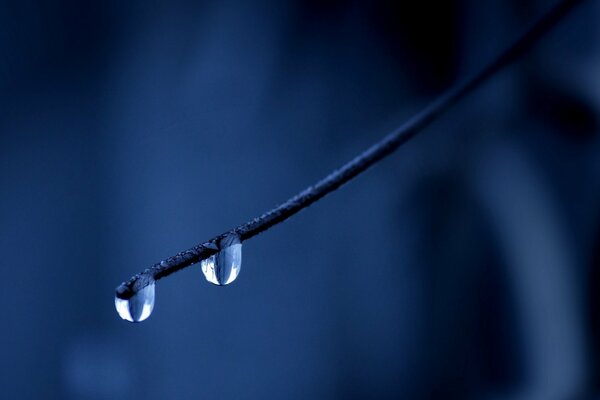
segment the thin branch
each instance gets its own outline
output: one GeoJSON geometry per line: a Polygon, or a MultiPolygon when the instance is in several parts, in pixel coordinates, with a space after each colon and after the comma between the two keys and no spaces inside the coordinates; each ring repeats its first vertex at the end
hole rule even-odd
{"type": "Polygon", "coordinates": [[[245,241],[283,221],[332,192],[396,150],[403,144],[420,132],[434,120],[458,101],[493,75],[525,52],[538,39],[551,28],[573,8],[584,0],[562,0],[552,9],[529,28],[524,34],[488,65],[478,73],[451,88],[400,127],[344,165],[316,183],[297,194],[279,206],[229,231],[166,259],[135,275],[117,287],[116,292],[118,297],[127,299],[153,281],[160,279],[209,257],[218,251],[217,242],[228,234],[238,234],[241,241],[245,241]]]}

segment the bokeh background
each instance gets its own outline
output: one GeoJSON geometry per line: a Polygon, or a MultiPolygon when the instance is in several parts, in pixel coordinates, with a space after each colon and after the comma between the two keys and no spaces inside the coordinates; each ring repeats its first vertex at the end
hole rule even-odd
{"type": "Polygon", "coordinates": [[[241,276],[227,288],[206,283],[197,265],[158,282],[154,314],[141,325],[121,321],[113,307],[114,287],[147,266],[250,219],[316,181],[397,126],[448,87],[489,60],[555,1],[456,0],[444,1],[227,0],[215,1],[3,1],[0,10],[0,235],[1,266],[0,397],[6,399],[592,399],[600,393],[600,124],[600,2],[591,0],[576,10],[520,61],[491,80],[387,160],[292,219],[245,243],[241,276]]]}

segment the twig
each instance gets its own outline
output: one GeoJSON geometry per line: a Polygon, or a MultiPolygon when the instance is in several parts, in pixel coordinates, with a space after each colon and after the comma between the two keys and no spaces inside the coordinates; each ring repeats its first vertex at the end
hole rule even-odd
{"type": "Polygon", "coordinates": [[[524,53],[529,47],[572,9],[584,0],[563,0],[535,23],[517,40],[493,61],[478,73],[451,88],[400,127],[344,165],[313,185],[307,188],[277,207],[250,221],[194,247],[166,259],[135,275],[117,287],[116,292],[118,297],[127,299],[153,281],[160,279],[209,257],[218,251],[216,244],[222,238],[230,234],[237,234],[244,241],[278,224],[332,192],[394,151],[422,130],[445,111],[470,92],[505,66],[524,53]]]}

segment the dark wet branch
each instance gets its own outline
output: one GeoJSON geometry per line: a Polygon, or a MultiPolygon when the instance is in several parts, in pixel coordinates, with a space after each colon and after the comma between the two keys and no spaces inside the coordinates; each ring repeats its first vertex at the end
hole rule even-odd
{"type": "Polygon", "coordinates": [[[216,243],[227,234],[237,234],[244,241],[278,224],[332,192],[382,159],[396,150],[402,145],[421,131],[444,112],[490,77],[528,50],[531,45],[551,28],[575,6],[584,0],[562,0],[552,9],[534,24],[517,40],[494,60],[478,73],[451,88],[400,127],[344,165],[313,185],[307,188],[277,207],[250,221],[194,247],[166,259],[135,275],[117,287],[116,291],[117,297],[128,298],[153,281],[164,277],[209,257],[217,252],[216,243]]]}

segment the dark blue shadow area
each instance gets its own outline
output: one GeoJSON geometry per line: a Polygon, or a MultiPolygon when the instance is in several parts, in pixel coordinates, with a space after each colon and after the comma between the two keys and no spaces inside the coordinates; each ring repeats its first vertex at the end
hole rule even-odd
{"type": "Polygon", "coordinates": [[[140,325],[121,321],[114,309],[114,288],[123,280],[155,262],[253,218],[324,176],[396,127],[464,75],[473,72],[499,52],[554,1],[318,1],[115,2],[35,1],[3,2],[0,14],[0,249],[2,253],[0,398],[7,399],[418,399],[592,399],[600,393],[600,126],[600,3],[587,0],[521,60],[496,76],[388,159],[292,219],[245,243],[240,278],[224,288],[209,284],[197,264],[157,283],[155,313],[140,325]]]}

